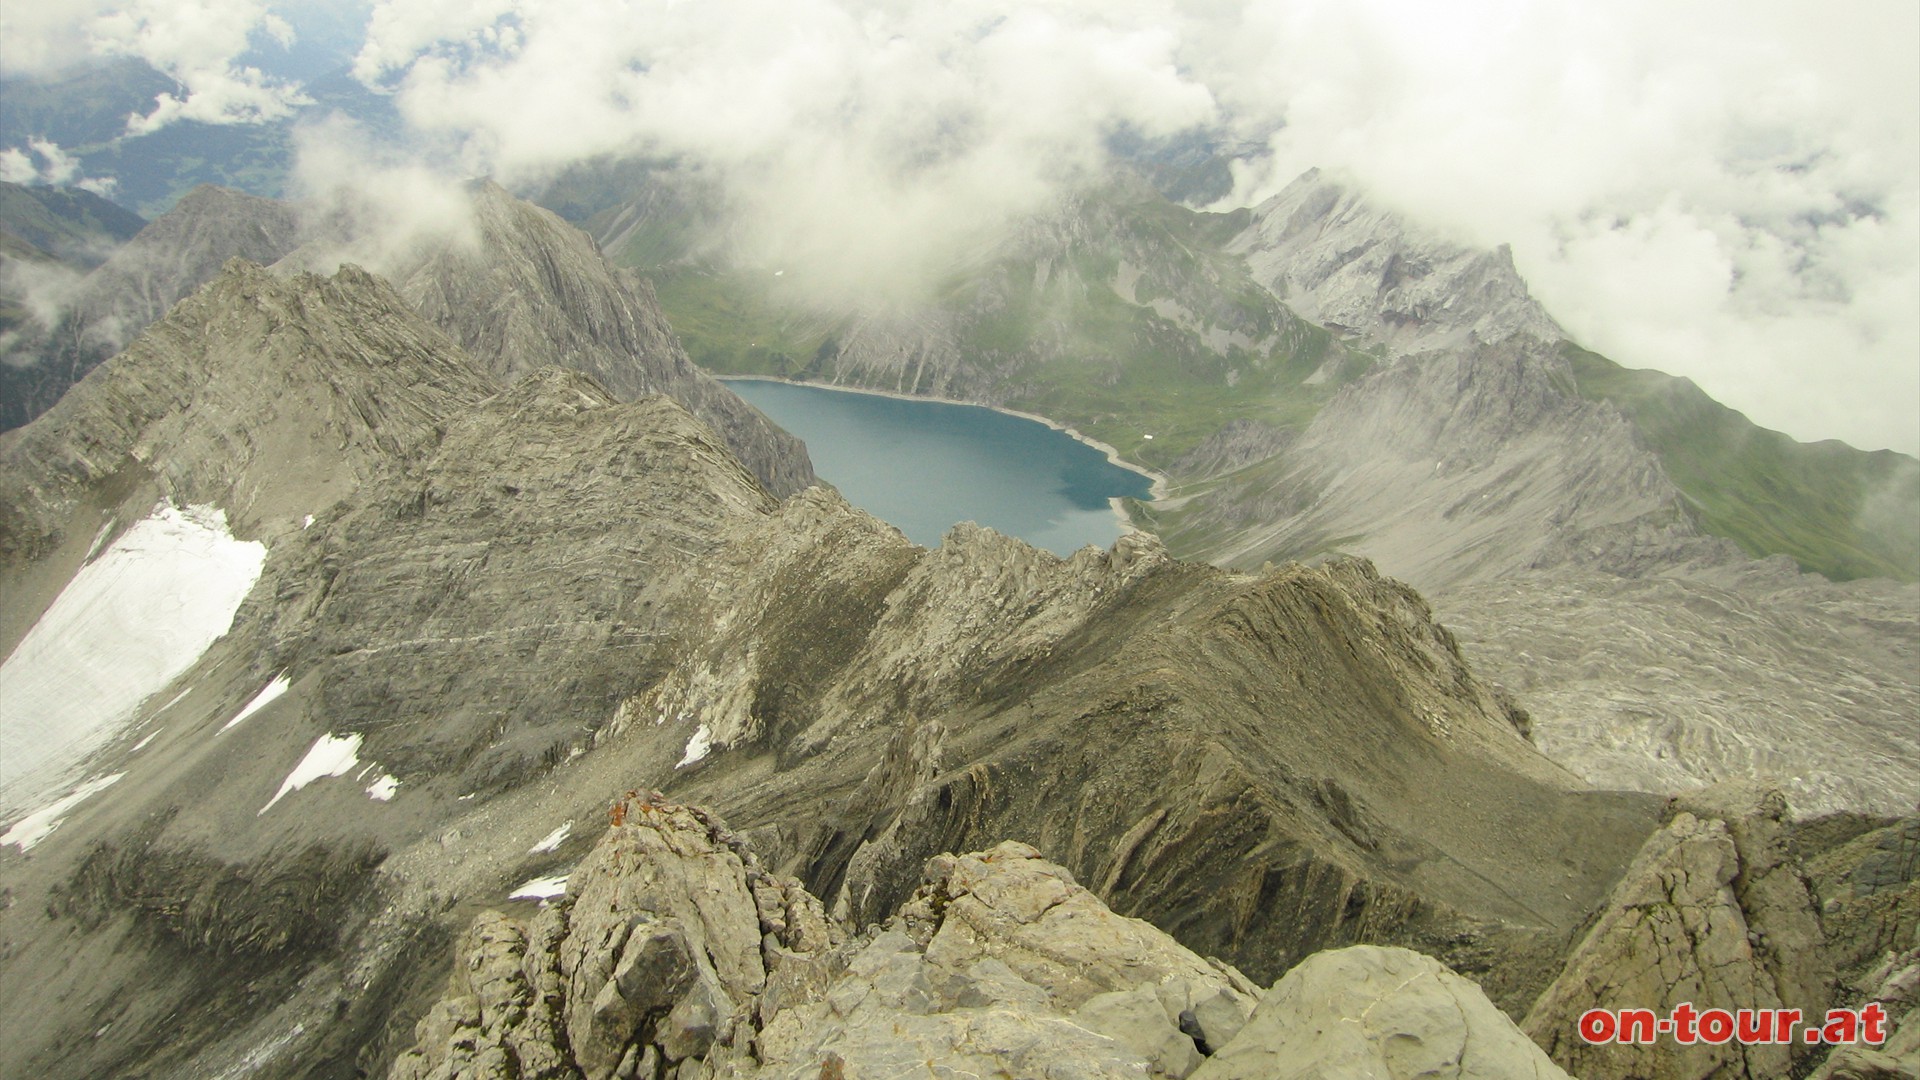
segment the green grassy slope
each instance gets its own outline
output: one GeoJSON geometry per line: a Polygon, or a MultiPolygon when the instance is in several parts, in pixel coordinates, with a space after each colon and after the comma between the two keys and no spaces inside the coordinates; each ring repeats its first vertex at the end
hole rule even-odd
{"type": "Polygon", "coordinates": [[[1787,554],[1803,568],[1839,581],[1874,576],[1920,581],[1920,461],[1889,451],[1864,452],[1833,440],[1807,444],[1754,424],[1740,413],[1714,401],[1689,380],[1650,370],[1629,370],[1596,353],[1568,344],[1563,347],[1584,397],[1611,402],[1628,415],[1688,500],[1703,530],[1733,540],[1751,555],[1787,554]]]}

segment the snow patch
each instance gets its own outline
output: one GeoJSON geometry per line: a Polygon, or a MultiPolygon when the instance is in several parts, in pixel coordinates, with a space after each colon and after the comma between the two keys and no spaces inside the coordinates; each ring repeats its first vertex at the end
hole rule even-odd
{"type": "Polygon", "coordinates": [[[143,749],[153,741],[163,729],[157,729],[144,737],[130,749],[129,754],[138,752],[143,749]]]}
{"type": "Polygon", "coordinates": [[[277,793],[257,814],[262,815],[283,797],[291,792],[300,790],[315,780],[331,776],[341,776],[350,771],[359,763],[357,753],[363,737],[356,733],[343,738],[324,735],[317,741],[280,787],[277,793]]]}
{"type": "Polygon", "coordinates": [[[115,783],[126,774],[118,773],[86,781],[66,796],[18,821],[4,834],[0,834],[0,846],[15,845],[23,852],[32,848],[57,829],[67,815],[82,802],[115,783]]]}
{"type": "Polygon", "coordinates": [[[219,729],[216,734],[223,733],[239,724],[283,695],[290,688],[290,682],[284,673],[277,675],[241,709],[238,713],[219,729]]]}
{"type": "Polygon", "coordinates": [[[527,851],[530,855],[554,851],[564,842],[570,833],[573,824],[571,819],[549,833],[527,851]]]}
{"type": "Polygon", "coordinates": [[[532,879],[524,883],[508,895],[508,899],[550,899],[566,893],[567,874],[549,877],[532,879]]]}
{"type": "Polygon", "coordinates": [[[713,733],[707,724],[701,723],[686,746],[683,757],[674,768],[683,768],[696,763],[706,758],[710,752],[713,733]]]}
{"type": "Polygon", "coordinates": [[[267,553],[264,544],[233,539],[223,510],[199,504],[182,509],[165,503],[127,530],[78,571],[0,667],[0,790],[31,778],[45,785],[109,742],[136,713],[140,704],[188,670],[231,626],[236,611],[258,579],[267,553]]]}
{"type": "Polygon", "coordinates": [[[365,790],[367,795],[373,800],[384,802],[391,801],[400,785],[400,781],[391,775],[383,773],[370,785],[365,790]]]}
{"type": "Polygon", "coordinates": [[[311,527],[315,519],[314,515],[309,514],[304,517],[302,525],[302,529],[305,530],[311,527]]]}

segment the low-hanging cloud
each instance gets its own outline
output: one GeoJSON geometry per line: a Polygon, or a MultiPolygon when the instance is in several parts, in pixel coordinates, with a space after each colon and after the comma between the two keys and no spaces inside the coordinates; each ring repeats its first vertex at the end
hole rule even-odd
{"type": "Polygon", "coordinates": [[[1057,191],[1100,166],[1103,134],[1122,123],[1149,134],[1168,134],[1216,118],[1211,94],[1177,69],[1178,34],[1145,21],[1101,17],[1074,5],[906,4],[808,0],[737,0],[701,5],[600,0],[560,7],[532,2],[491,2],[452,10],[439,0],[389,0],[376,8],[358,69],[364,79],[394,89],[402,113],[416,129],[462,136],[468,169],[523,183],[583,158],[615,153],[673,159],[716,180],[735,215],[746,258],[791,269],[823,299],[869,298],[928,280],[1009,219],[1042,209],[1057,191]]]}
{"type": "Polygon", "coordinates": [[[479,241],[470,193],[448,170],[380,142],[349,119],[334,117],[304,127],[296,133],[297,164],[288,189],[301,213],[306,243],[285,261],[293,268],[331,274],[343,263],[351,263],[382,274],[391,274],[429,247],[442,245],[471,246],[479,241]]]}
{"type": "Polygon", "coordinates": [[[74,186],[104,196],[110,195],[116,185],[115,178],[83,176],[81,162],[65,149],[50,139],[29,139],[25,147],[12,147],[0,150],[0,181],[24,185],[74,186]]]}

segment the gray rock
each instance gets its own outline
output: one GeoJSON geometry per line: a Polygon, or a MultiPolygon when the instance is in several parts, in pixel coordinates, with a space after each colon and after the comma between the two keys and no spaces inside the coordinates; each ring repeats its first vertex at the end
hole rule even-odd
{"type": "Polygon", "coordinates": [[[15,346],[0,396],[0,431],[22,425],[53,406],[67,390],[100,363],[117,354],[179,301],[219,275],[226,262],[237,257],[260,265],[276,261],[300,244],[302,229],[297,210],[286,204],[214,185],[200,185],[182,196],[172,209],[149,223],[81,281],[55,324],[35,343],[15,346]]]}
{"type": "Polygon", "coordinates": [[[1567,1076],[1471,983],[1431,958],[1404,949],[1356,946],[1316,954],[1292,970],[1263,997],[1244,1028],[1193,1073],[1193,1080],[1281,1080],[1328,1077],[1449,1077],[1500,1080],[1522,1077],[1563,1080],[1567,1076]]]}
{"type": "Polygon", "coordinates": [[[1193,1037],[1180,1029],[1178,1013],[1170,1017],[1155,987],[1144,984],[1128,991],[1115,991],[1097,995],[1084,1002],[1074,1014],[1075,1021],[1128,1047],[1150,1062],[1155,1074],[1182,1080],[1200,1066],[1202,1059],[1193,1037]]]}
{"type": "Polygon", "coordinates": [[[1728,784],[1678,798],[1671,823],[1649,841],[1619,883],[1593,927],[1569,957],[1562,973],[1528,1013],[1523,1027],[1565,1068],[1585,1077],[1764,1077],[1785,1075],[1808,1050],[1804,1045],[1680,1043],[1666,1038],[1643,1044],[1588,1044],[1577,1035],[1579,1017],[1589,1009],[1647,1009],[1666,1017],[1680,1003],[1727,1010],[1797,1008],[1807,1017],[1823,1016],[1831,999],[1833,972],[1822,951],[1825,941],[1797,866],[1787,859],[1780,840],[1786,805],[1779,793],[1750,784],[1728,784]]]}

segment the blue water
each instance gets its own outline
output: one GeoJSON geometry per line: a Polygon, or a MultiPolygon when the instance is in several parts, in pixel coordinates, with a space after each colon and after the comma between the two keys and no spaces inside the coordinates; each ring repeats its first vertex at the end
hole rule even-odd
{"type": "Polygon", "coordinates": [[[1103,453],[1043,424],[980,407],[908,400],[761,380],[729,380],[729,387],[807,444],[817,474],[837,487],[850,502],[899,528],[916,543],[934,547],[954,523],[970,520],[1064,556],[1088,544],[1106,548],[1124,531],[1108,500],[1117,496],[1151,498],[1151,482],[1145,475],[1113,465],[1103,453]]]}

